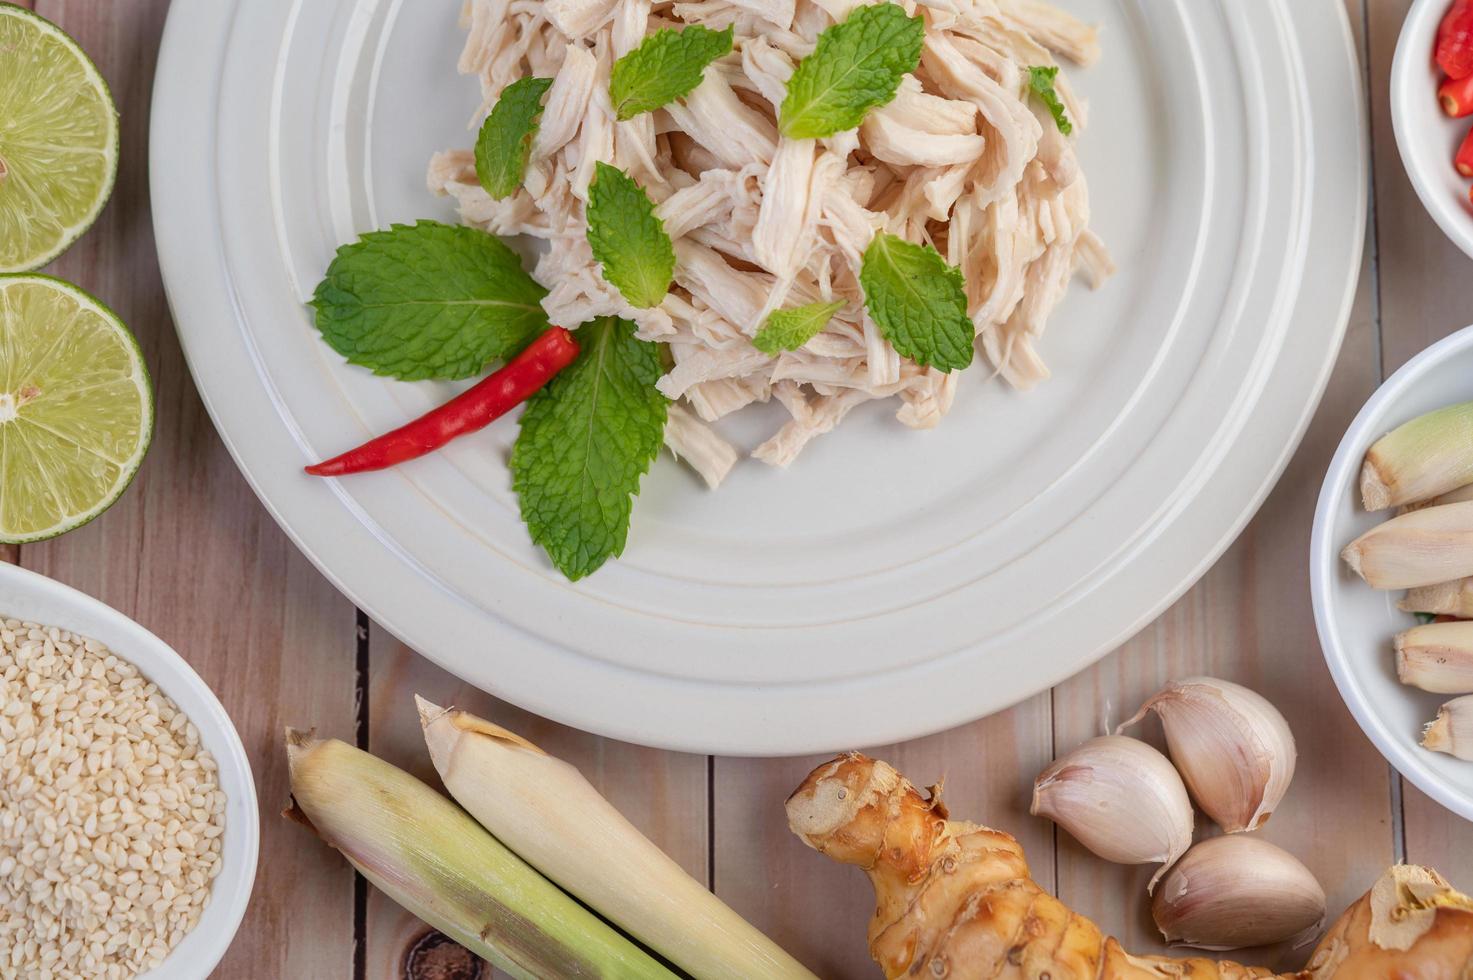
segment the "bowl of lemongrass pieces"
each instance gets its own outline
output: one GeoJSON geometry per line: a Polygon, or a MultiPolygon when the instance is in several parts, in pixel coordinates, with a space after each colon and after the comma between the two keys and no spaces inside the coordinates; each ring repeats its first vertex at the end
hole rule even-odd
{"type": "Polygon", "coordinates": [[[1311,590],[1321,648],[1341,695],[1367,736],[1395,768],[1424,792],[1466,819],[1473,820],[1473,327],[1468,327],[1427,348],[1388,379],[1369,400],[1344,435],[1325,479],[1315,513],[1311,546],[1311,590]]]}

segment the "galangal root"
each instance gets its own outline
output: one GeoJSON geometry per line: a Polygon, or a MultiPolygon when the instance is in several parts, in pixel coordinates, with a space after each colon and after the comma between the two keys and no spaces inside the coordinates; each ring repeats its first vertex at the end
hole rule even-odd
{"type": "MultiPolygon", "coordinates": [[[[868,873],[878,904],[869,928],[870,952],[888,978],[913,977],[958,980],[1017,977],[1038,980],[1128,980],[1175,977],[1209,980],[1280,976],[1269,970],[1203,957],[1132,956],[1083,915],[1076,914],[1031,879],[1021,846],[1012,836],[971,822],[950,820],[936,787],[926,796],[888,764],[851,752],[815,769],[786,802],[790,827],[805,843],[837,861],[858,866],[868,873]]],[[[1431,869],[1400,864],[1392,868],[1330,928],[1301,973],[1283,975],[1301,980],[1473,980],[1473,899],[1458,892],[1431,869]]]]}

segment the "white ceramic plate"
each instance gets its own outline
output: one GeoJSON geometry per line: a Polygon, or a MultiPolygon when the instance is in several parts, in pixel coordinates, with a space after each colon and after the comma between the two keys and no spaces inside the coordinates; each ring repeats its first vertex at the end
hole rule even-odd
{"type": "Polygon", "coordinates": [[[1443,232],[1468,255],[1473,257],[1473,207],[1469,198],[1470,179],[1458,175],[1453,163],[1458,147],[1473,126],[1473,118],[1451,119],[1442,110],[1436,94],[1443,75],[1433,59],[1438,27],[1452,0],[1416,0],[1404,20],[1394,57],[1391,78],[1391,106],[1394,131],[1401,159],[1420,200],[1443,232]]]}
{"type": "Polygon", "coordinates": [[[1425,693],[1398,683],[1392,652],[1393,635],[1418,624],[1416,618],[1395,606],[1402,593],[1373,590],[1339,560],[1339,552],[1358,536],[1391,516],[1391,512],[1367,513],[1359,505],[1358,476],[1367,448],[1385,433],[1430,410],[1473,399],[1473,327],[1469,327],[1433,345],[1407,363],[1379,388],[1349,427],[1330,466],[1317,505],[1311,544],[1311,584],[1317,627],[1324,654],[1340,693],[1365,733],[1395,768],[1433,799],[1467,819],[1473,820],[1473,763],[1426,750],[1417,745],[1424,725],[1434,719],[1438,706],[1454,696],[1425,693]]]}
{"type": "MultiPolygon", "coordinates": [[[[794,753],[913,737],[997,711],[1080,670],[1148,622],[1208,567],[1253,513],[1297,444],[1339,348],[1361,252],[1367,197],[1360,80],[1341,0],[1064,0],[1072,11],[1105,27],[1103,63],[1073,76],[1093,112],[1082,150],[1096,222],[1123,270],[1098,294],[1077,288],[1056,315],[1042,346],[1055,380],[1025,396],[975,370],[965,376],[955,410],[935,432],[911,433],[874,404],[813,445],[786,473],[747,462],[714,494],[668,457],[647,477],[624,558],[570,586],[527,541],[504,462],[516,427],[505,423],[396,471],[331,483],[305,478],[298,467],[389,428],[447,398],[450,385],[391,383],[345,364],[317,338],[303,306],[339,243],[396,220],[453,215],[422,189],[430,152],[471,143],[477,84],[455,74],[460,0],[181,0],[172,7],[160,62],[151,147],[156,231],[175,318],[197,383],[224,438],[266,505],[318,566],[385,627],[449,670],[530,710],[606,735],[674,748],[736,754],[794,753]]],[[[780,420],[757,412],[726,432],[752,447],[780,420]]]]}
{"type": "Polygon", "coordinates": [[[253,886],[259,846],[259,816],[249,762],[235,728],[215,695],[178,653],[140,625],[100,601],[36,573],[0,561],[0,617],[12,617],[60,628],[101,642],[120,657],[132,663],[178,705],[198,728],[202,744],[217,759],[220,785],[227,798],[221,869],[213,884],[210,901],[196,925],[159,967],[142,975],[149,980],[201,980],[209,975],[230,945],[246,909],[253,886]]]}

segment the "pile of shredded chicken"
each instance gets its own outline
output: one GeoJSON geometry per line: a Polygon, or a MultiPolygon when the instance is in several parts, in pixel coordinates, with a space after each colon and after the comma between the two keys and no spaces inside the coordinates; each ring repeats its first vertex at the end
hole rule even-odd
{"type": "MultiPolygon", "coordinates": [[[[478,183],[471,150],[439,152],[429,164],[430,190],[455,197],[463,222],[501,236],[527,235],[547,241],[532,274],[550,292],[543,304],[551,322],[571,326],[607,314],[637,322],[640,338],[668,344],[674,366],[658,383],[673,403],[665,442],[715,487],[739,457],[735,449],[700,420],[711,422],[755,402],[776,398],[792,417],[751,455],[784,467],[817,435],[830,431],[856,404],[897,396],[899,422],[919,430],[935,426],[953,403],[959,375],[921,367],[896,353],[866,314],[858,277],[863,253],[877,230],[931,245],[962,271],[979,346],[1004,379],[1024,390],[1049,376],[1035,344],[1077,270],[1095,286],[1113,270],[1107,252],[1090,230],[1088,192],[1072,146],[1039,100],[1028,94],[1028,67],[1054,65],[1056,54],[1087,66],[1100,54],[1094,29],[1037,0],[901,0],[908,13],[921,9],[927,25],[921,64],[888,105],[871,111],[860,128],[819,140],[781,138],[775,125],[787,80],[823,30],[847,16],[858,0],[467,0],[462,20],[469,33],[458,69],[479,76],[487,112],[508,84],[528,75],[554,78],[531,150],[524,187],[513,196],[493,201],[478,183]],[[650,194],[676,252],[675,284],[658,308],[634,309],[601,275],[586,239],[585,203],[597,160],[627,171],[650,194]],[[735,50],[706,69],[701,86],[663,109],[618,122],[607,91],[612,64],[656,30],[694,24],[720,30],[735,24],[735,50]],[[840,299],[847,303],[823,331],[798,350],[770,357],[750,341],[774,308],[840,299]]],[[[1055,83],[1077,133],[1086,111],[1061,74],[1055,83]]]]}

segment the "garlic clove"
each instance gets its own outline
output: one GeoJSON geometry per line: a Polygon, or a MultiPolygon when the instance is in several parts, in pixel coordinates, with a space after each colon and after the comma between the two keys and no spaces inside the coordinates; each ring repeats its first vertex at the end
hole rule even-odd
{"type": "Polygon", "coordinates": [[[1473,694],[1451,700],[1440,707],[1434,720],[1425,727],[1421,745],[1429,750],[1446,753],[1467,761],[1473,761],[1473,694]]]}
{"type": "Polygon", "coordinates": [[[1473,694],[1473,621],[1432,623],[1406,630],[1395,637],[1394,644],[1397,675],[1401,683],[1429,692],[1447,694],[1473,694]]]}
{"type": "Polygon", "coordinates": [[[1106,735],[1084,743],[1049,766],[1036,779],[1030,813],[1055,821],[1100,858],[1123,864],[1163,864],[1147,886],[1152,889],[1163,872],[1191,846],[1194,817],[1183,781],[1166,757],[1150,745],[1126,736],[1106,735]]]}
{"type": "Polygon", "coordinates": [[[1327,897],[1313,874],[1293,856],[1256,836],[1232,835],[1204,840],[1190,849],[1168,872],[1152,899],[1152,916],[1168,942],[1211,950],[1226,950],[1296,939],[1296,946],[1310,941],[1324,921],[1327,897]]]}
{"type": "Polygon", "coordinates": [[[1172,683],[1149,699],[1133,717],[1117,728],[1117,732],[1139,721],[1150,710],[1162,719],[1170,755],[1198,806],[1227,833],[1258,829],[1267,821],[1286,793],[1294,772],[1297,755],[1294,738],[1282,714],[1262,696],[1246,687],[1216,678],[1198,677],[1172,683]]]}

